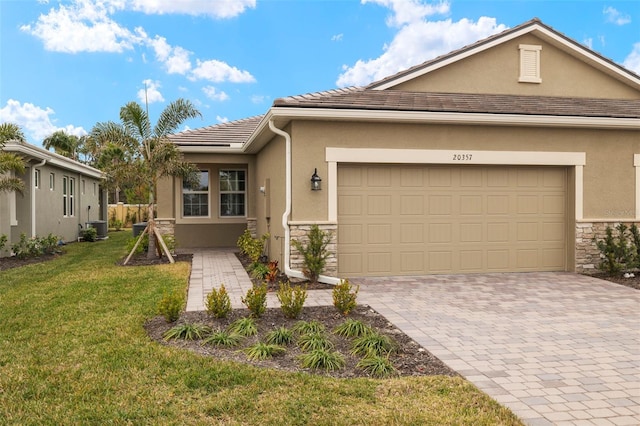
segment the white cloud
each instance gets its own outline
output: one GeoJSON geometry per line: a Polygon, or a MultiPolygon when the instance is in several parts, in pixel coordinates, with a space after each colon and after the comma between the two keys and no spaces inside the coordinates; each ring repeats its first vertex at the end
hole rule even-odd
{"type": "Polygon", "coordinates": [[[224,62],[216,60],[209,60],[205,61],[197,60],[197,66],[192,71],[189,77],[189,79],[193,81],[202,79],[214,82],[221,82],[228,81],[234,83],[252,83],[256,81],[254,77],[247,71],[240,70],[227,64],[224,62]]]}
{"type": "Polygon", "coordinates": [[[10,122],[19,125],[24,131],[27,138],[30,142],[38,144],[57,130],[63,130],[69,134],[80,136],[86,135],[87,131],[81,127],[77,127],[72,125],[67,125],[63,127],[56,126],[51,116],[55,114],[54,110],[48,107],[44,109],[30,103],[21,103],[17,100],[9,99],[4,107],[0,108],[0,122],[10,122]]]}
{"type": "Polygon", "coordinates": [[[425,17],[435,15],[445,15],[449,13],[450,9],[450,5],[448,1],[442,1],[431,3],[425,3],[421,0],[362,0],[362,4],[371,3],[375,3],[388,8],[392,10],[392,14],[387,20],[387,24],[390,26],[400,27],[406,24],[414,23],[422,21],[425,17]]]}
{"type": "Polygon", "coordinates": [[[225,123],[229,122],[229,119],[226,117],[216,116],[216,121],[218,121],[220,123],[225,123]]]}
{"type": "Polygon", "coordinates": [[[164,102],[165,100],[159,90],[161,86],[160,81],[154,81],[147,79],[142,82],[146,87],[139,90],[137,94],[139,101],[144,104],[148,102],[149,104],[157,102],[164,102]],[[145,88],[147,89],[145,94],[145,88]]]}
{"type": "Polygon", "coordinates": [[[251,96],[251,102],[254,104],[263,104],[267,99],[268,98],[263,95],[255,95],[251,96]]]}
{"type": "Polygon", "coordinates": [[[67,6],[61,3],[58,9],[51,9],[48,14],[39,16],[35,24],[24,25],[20,29],[42,40],[47,50],[52,51],[69,53],[88,52],[120,52],[133,49],[134,45],[141,41],[141,36],[137,31],[133,32],[121,26],[110,18],[109,14],[114,12],[114,8],[101,2],[94,2],[87,0],[79,0],[67,6]]]}
{"type": "Polygon", "coordinates": [[[208,98],[216,101],[220,101],[220,102],[228,100],[230,98],[224,91],[218,92],[216,88],[212,86],[205,86],[202,90],[208,98]]]}
{"type": "Polygon", "coordinates": [[[331,41],[342,41],[344,36],[341,32],[341,34],[338,34],[331,37],[331,41]]]}
{"type": "Polygon", "coordinates": [[[142,12],[148,14],[172,14],[207,15],[216,18],[232,18],[241,14],[248,8],[254,9],[256,5],[256,0],[132,0],[130,3],[133,10],[142,12]]]}
{"type": "Polygon", "coordinates": [[[157,35],[154,39],[148,39],[147,44],[153,48],[157,60],[165,65],[166,69],[169,74],[178,74],[185,75],[192,67],[189,57],[193,53],[179,46],[174,47],[167,43],[166,38],[157,35]]]}
{"type": "Polygon", "coordinates": [[[621,26],[621,25],[625,25],[631,22],[631,18],[630,15],[621,13],[616,9],[612,7],[607,7],[602,11],[606,18],[606,21],[613,24],[621,26]]]}
{"type": "Polygon", "coordinates": [[[589,48],[589,49],[593,49],[593,38],[587,38],[583,40],[583,44],[589,48]]]}
{"type": "Polygon", "coordinates": [[[634,44],[632,52],[624,59],[623,65],[628,69],[640,75],[640,42],[634,44]]]}
{"type": "MultiPolygon", "coordinates": [[[[336,84],[340,87],[352,85],[364,85],[394,74],[398,72],[469,44],[506,29],[505,25],[497,24],[495,18],[481,17],[476,22],[466,19],[454,22],[449,19],[440,21],[413,21],[401,27],[389,45],[384,47],[384,52],[378,58],[367,60],[360,59],[352,66],[343,65],[344,72],[338,77],[336,84]]],[[[391,2],[395,7],[399,7],[400,0],[391,2]]],[[[408,19],[404,17],[392,20],[398,22],[408,19]]]]}

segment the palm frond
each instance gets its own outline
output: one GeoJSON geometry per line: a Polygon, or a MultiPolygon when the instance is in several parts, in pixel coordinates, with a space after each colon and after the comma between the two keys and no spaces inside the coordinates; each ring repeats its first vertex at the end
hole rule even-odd
{"type": "Polygon", "coordinates": [[[136,138],[141,143],[142,143],[152,137],[150,121],[148,115],[140,105],[136,102],[130,102],[120,109],[120,118],[128,133],[136,138]]]}
{"type": "Polygon", "coordinates": [[[202,117],[201,113],[196,108],[190,101],[181,98],[172,102],[162,111],[154,130],[154,134],[158,137],[164,137],[175,132],[182,123],[187,120],[193,118],[202,117]]]}
{"type": "Polygon", "coordinates": [[[5,192],[12,192],[10,191],[22,192],[24,189],[24,183],[21,179],[13,177],[0,177],[0,193],[5,192]]]}
{"type": "Polygon", "coordinates": [[[13,140],[24,143],[26,142],[25,136],[20,127],[14,123],[6,122],[0,124],[0,147],[4,146],[6,142],[13,140]]]}
{"type": "Polygon", "coordinates": [[[22,174],[25,170],[25,163],[22,157],[16,154],[7,152],[0,152],[0,175],[7,172],[13,172],[17,174],[22,174]]]}

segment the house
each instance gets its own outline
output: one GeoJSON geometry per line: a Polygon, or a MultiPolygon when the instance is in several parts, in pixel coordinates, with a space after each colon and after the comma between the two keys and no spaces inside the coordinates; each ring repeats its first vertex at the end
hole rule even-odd
{"type": "MultiPolygon", "coordinates": [[[[45,237],[51,234],[61,237],[65,241],[76,241],[80,231],[88,223],[106,219],[106,201],[101,185],[103,175],[101,171],[68,158],[27,143],[10,141],[4,146],[4,151],[16,153],[24,159],[27,167],[22,177],[25,188],[22,193],[8,192],[0,193],[0,235],[7,235],[8,245],[20,240],[21,233],[31,237],[45,237]]],[[[0,256],[9,254],[6,246],[0,256]]]]}
{"type": "Polygon", "coordinates": [[[535,19],[364,87],[352,87],[277,99],[264,115],[175,134],[171,139],[202,172],[199,188],[184,187],[179,179],[166,179],[159,190],[158,214],[161,222],[182,247],[232,246],[246,226],[257,235],[269,234],[267,253],[292,277],[301,276],[302,261],[290,243],[292,238],[303,239],[313,223],[332,234],[331,254],[323,280],[335,283],[338,277],[496,272],[563,271],[592,272],[600,257],[592,239],[617,222],[640,223],[640,77],[535,19]],[[310,180],[313,174],[321,179],[321,190],[312,190],[310,180]]]}

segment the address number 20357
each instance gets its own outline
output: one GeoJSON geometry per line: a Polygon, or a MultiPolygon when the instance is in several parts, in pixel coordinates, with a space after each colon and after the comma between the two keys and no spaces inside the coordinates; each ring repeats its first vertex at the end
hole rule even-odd
{"type": "Polygon", "coordinates": [[[453,156],[452,160],[455,161],[471,161],[473,155],[471,154],[453,154],[453,156]]]}

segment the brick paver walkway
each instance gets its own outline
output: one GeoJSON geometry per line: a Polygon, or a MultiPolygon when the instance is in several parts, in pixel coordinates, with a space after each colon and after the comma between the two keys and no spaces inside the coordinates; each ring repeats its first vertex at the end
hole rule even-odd
{"type": "MultiPolygon", "coordinates": [[[[352,279],[361,285],[358,303],[368,304],[412,338],[499,402],[508,407],[528,425],[640,425],[640,291],[604,281],[569,273],[532,273],[528,274],[492,274],[352,279]]],[[[232,250],[201,250],[194,253],[187,310],[204,310],[204,301],[211,288],[225,284],[234,308],[244,307],[240,300],[252,283],[232,250]]],[[[331,290],[309,290],[306,306],[332,305],[331,290]]],[[[268,307],[279,307],[275,294],[269,293],[268,307]]]]}

